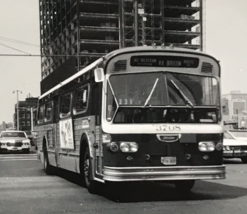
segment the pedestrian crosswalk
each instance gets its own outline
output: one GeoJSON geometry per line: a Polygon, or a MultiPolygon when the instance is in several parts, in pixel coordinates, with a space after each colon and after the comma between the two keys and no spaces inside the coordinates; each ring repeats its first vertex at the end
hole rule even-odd
{"type": "Polygon", "coordinates": [[[15,160],[21,161],[28,160],[32,161],[37,160],[37,154],[35,153],[31,154],[0,154],[0,161],[17,161],[15,160]]]}

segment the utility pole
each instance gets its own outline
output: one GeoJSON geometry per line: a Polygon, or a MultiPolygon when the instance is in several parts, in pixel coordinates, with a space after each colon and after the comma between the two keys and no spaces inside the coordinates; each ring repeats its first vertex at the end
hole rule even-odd
{"type": "Polygon", "coordinates": [[[22,92],[21,90],[15,90],[12,92],[17,94],[17,102],[16,106],[17,116],[17,126],[16,124],[17,128],[16,126],[17,130],[19,130],[19,93],[23,93],[22,92]]]}
{"type": "Polygon", "coordinates": [[[31,132],[33,132],[33,107],[30,108],[31,118],[31,132]]]}

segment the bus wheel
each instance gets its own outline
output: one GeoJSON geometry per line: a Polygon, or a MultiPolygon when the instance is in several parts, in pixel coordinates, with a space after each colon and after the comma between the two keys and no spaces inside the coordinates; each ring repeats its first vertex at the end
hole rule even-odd
{"type": "Polygon", "coordinates": [[[241,159],[243,163],[247,163],[247,157],[242,157],[241,159]]]}
{"type": "Polygon", "coordinates": [[[48,155],[46,150],[45,149],[43,155],[44,153],[44,161],[43,166],[44,170],[47,175],[52,175],[53,174],[52,171],[52,167],[49,163],[48,155]]]}
{"type": "Polygon", "coordinates": [[[83,171],[82,169],[83,176],[83,180],[87,189],[88,189],[89,193],[94,194],[98,193],[98,185],[97,181],[92,180],[91,176],[93,168],[92,170],[92,166],[90,158],[89,149],[88,146],[85,150],[84,154],[83,163],[83,171]]]}
{"type": "Polygon", "coordinates": [[[195,180],[178,180],[180,181],[175,181],[175,185],[178,191],[183,192],[189,192],[193,187],[195,183],[195,180]]]}

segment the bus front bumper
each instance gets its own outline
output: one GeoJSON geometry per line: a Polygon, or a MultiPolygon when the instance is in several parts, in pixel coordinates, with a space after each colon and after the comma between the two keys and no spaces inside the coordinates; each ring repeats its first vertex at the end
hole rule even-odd
{"type": "Polygon", "coordinates": [[[105,166],[103,176],[104,180],[109,181],[117,181],[115,182],[122,181],[160,181],[165,180],[163,181],[182,180],[191,180],[224,179],[225,177],[225,166],[223,165],[215,166],[193,166],[187,167],[189,166],[159,167],[109,167],[105,166]]]}

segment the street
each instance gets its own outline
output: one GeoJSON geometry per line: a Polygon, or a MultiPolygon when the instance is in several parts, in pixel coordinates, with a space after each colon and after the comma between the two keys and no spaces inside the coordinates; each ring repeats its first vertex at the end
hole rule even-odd
{"type": "Polygon", "coordinates": [[[246,164],[242,164],[240,160],[226,161],[227,171],[227,179],[214,181],[197,181],[195,186],[190,194],[186,195],[179,194],[172,184],[150,183],[136,183],[131,185],[125,186],[129,190],[124,192],[125,201],[116,201],[108,197],[107,189],[102,187],[102,192],[97,195],[92,195],[83,187],[79,183],[79,178],[74,174],[59,170],[52,176],[47,176],[42,169],[42,164],[36,160],[36,155],[34,152],[29,154],[0,154],[0,214],[25,214],[80,213],[164,213],[200,213],[205,214],[222,213],[226,214],[235,213],[237,214],[246,213],[247,206],[246,202],[247,198],[247,171],[246,164]]]}

